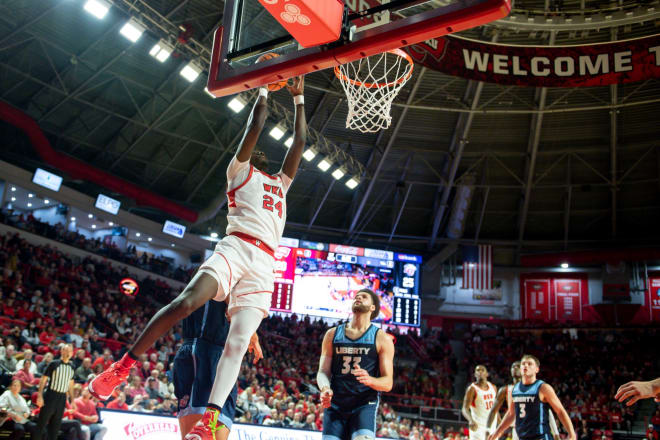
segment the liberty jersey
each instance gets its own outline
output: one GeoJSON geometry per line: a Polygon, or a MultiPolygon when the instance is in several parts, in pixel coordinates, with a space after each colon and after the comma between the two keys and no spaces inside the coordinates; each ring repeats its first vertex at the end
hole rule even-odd
{"type": "Polygon", "coordinates": [[[372,324],[360,338],[352,340],[347,337],[345,331],[345,323],[336,328],[333,340],[333,351],[330,383],[333,391],[332,404],[343,410],[347,410],[378,401],[379,393],[371,388],[359,382],[353,374],[354,369],[361,368],[367,371],[371,377],[380,377],[379,359],[376,342],[376,336],[379,328],[372,324]]]}
{"type": "Polygon", "coordinates": [[[471,386],[475,391],[475,396],[470,406],[470,410],[472,418],[479,426],[481,428],[487,428],[488,415],[495,402],[496,396],[496,387],[491,383],[487,381],[487,390],[482,389],[476,384],[471,384],[471,386]]]}
{"type": "Polygon", "coordinates": [[[275,251],[278,247],[286,221],[286,194],[292,180],[282,172],[275,175],[270,175],[255,168],[249,161],[241,162],[234,155],[227,169],[228,224],[226,231],[227,235],[238,232],[246,234],[258,239],[275,251]]]}
{"type": "Polygon", "coordinates": [[[512,393],[512,400],[515,407],[515,428],[520,439],[527,440],[543,438],[550,434],[549,415],[549,404],[540,401],[539,391],[544,382],[541,380],[537,380],[533,384],[525,385],[521,381],[514,386],[512,393]]]}
{"type": "Polygon", "coordinates": [[[229,322],[226,318],[227,304],[223,301],[218,301],[210,300],[202,307],[200,307],[182,321],[182,325],[183,329],[182,333],[184,339],[191,340],[198,338],[206,341],[221,347],[225,344],[229,326],[229,322]]]}

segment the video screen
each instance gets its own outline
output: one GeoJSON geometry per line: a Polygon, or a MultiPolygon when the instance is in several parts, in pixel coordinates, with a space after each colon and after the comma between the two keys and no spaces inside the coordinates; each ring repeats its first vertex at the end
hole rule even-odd
{"type": "Polygon", "coordinates": [[[381,307],[378,321],[389,324],[418,326],[421,307],[418,289],[421,258],[417,256],[360,248],[304,242],[303,244],[313,249],[305,248],[280,246],[276,254],[276,279],[271,310],[340,319],[345,319],[350,316],[352,301],[356,292],[367,287],[379,294],[381,301],[381,307]],[[348,254],[340,252],[352,252],[348,254]]]}

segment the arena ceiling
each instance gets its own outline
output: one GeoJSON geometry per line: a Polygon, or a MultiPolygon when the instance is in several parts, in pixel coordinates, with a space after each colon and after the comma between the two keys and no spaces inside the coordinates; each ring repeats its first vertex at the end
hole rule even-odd
{"type": "MultiPolygon", "coordinates": [[[[389,130],[370,136],[345,129],[346,107],[345,96],[332,72],[318,72],[307,76],[306,108],[308,120],[315,133],[340,148],[362,165],[366,171],[359,188],[352,191],[315,167],[304,165],[288,197],[289,209],[286,236],[419,251],[431,255],[449,243],[493,243],[497,264],[514,264],[520,253],[613,246],[657,244],[660,239],[656,220],[660,212],[660,79],[625,85],[575,89],[518,87],[473,82],[420,67],[401,93],[393,109],[394,123],[389,130]],[[446,231],[456,186],[468,183],[475,189],[461,239],[448,239],[446,231]]],[[[226,107],[230,98],[212,99],[204,92],[205,76],[189,84],[178,73],[190,59],[208,60],[213,31],[222,19],[222,0],[113,0],[114,7],[104,20],[96,20],[82,9],[83,0],[7,0],[0,3],[0,98],[24,111],[37,121],[57,150],[196,210],[205,209],[224,192],[225,169],[246,122],[248,111],[235,114],[226,107]],[[181,25],[191,30],[187,45],[179,45],[174,57],[161,65],[147,53],[158,38],[177,38],[181,25]],[[130,13],[149,20],[148,36],[132,45],[117,32],[130,13]]],[[[660,22],[614,23],[585,31],[543,24],[534,25],[506,20],[464,33],[468,37],[491,41],[532,44],[579,44],[657,34],[660,22]]],[[[549,0],[515,0],[513,14],[540,17],[595,16],[643,7],[656,8],[660,2],[549,0]]],[[[19,131],[1,123],[3,143],[0,158],[30,169],[44,164],[19,131]]],[[[265,133],[259,142],[273,162],[279,163],[287,150],[265,133]]],[[[271,125],[293,108],[286,90],[272,95],[281,105],[271,109],[271,125]]],[[[192,228],[199,233],[224,228],[225,208],[211,219],[192,228]]],[[[159,221],[169,216],[152,209],[132,205],[131,211],[159,221]]],[[[65,183],[94,196],[99,187],[70,179],[65,183]]],[[[114,193],[129,208],[132,202],[114,193]]]]}

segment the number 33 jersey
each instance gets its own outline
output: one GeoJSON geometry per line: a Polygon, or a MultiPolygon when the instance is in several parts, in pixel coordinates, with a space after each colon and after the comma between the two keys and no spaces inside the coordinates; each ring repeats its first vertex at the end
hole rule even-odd
{"type": "Polygon", "coordinates": [[[270,175],[254,167],[249,161],[241,162],[234,155],[227,169],[228,225],[226,231],[227,235],[238,232],[249,235],[260,240],[273,250],[277,249],[282,235],[286,220],[286,194],[292,181],[287,175],[282,172],[274,175],[270,175]]]}
{"type": "Polygon", "coordinates": [[[345,332],[345,323],[336,328],[333,340],[333,349],[331,373],[331,388],[333,392],[332,405],[340,410],[350,410],[369,403],[374,403],[378,401],[379,393],[371,388],[360,383],[353,374],[354,369],[361,368],[367,371],[371,377],[380,377],[379,364],[379,359],[376,342],[376,336],[379,328],[372,324],[362,336],[355,340],[349,339],[345,332]]]}

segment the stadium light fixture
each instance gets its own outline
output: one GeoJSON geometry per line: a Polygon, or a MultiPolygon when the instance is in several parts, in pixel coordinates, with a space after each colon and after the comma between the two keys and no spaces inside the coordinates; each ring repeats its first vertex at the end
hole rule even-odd
{"type": "Polygon", "coordinates": [[[331,167],[333,163],[332,162],[329,158],[325,157],[317,164],[317,167],[323,171],[324,172],[325,172],[331,167]]]}
{"type": "Polygon", "coordinates": [[[136,232],[135,235],[136,237],[140,237],[141,235],[141,233],[140,232],[136,232]]]}
{"type": "Polygon", "coordinates": [[[287,148],[291,148],[292,145],[294,140],[292,135],[284,142],[284,144],[286,147],[287,148]]]}
{"type": "Polygon", "coordinates": [[[165,62],[170,56],[174,50],[174,47],[165,40],[161,39],[153,46],[149,53],[153,57],[157,59],[161,63],[165,62]]]}
{"type": "Polygon", "coordinates": [[[173,243],[172,242],[171,247],[175,247],[175,244],[173,243]]]}
{"type": "Polygon", "coordinates": [[[209,235],[213,238],[217,238],[218,237],[218,233],[217,232],[213,232],[209,235]]]}
{"type": "Polygon", "coordinates": [[[27,203],[27,207],[32,207],[32,203],[27,203]]]}
{"type": "Polygon", "coordinates": [[[28,195],[29,198],[33,198],[34,196],[34,194],[30,193],[28,195]]]}
{"type": "Polygon", "coordinates": [[[93,214],[89,213],[91,214],[88,214],[88,218],[91,219],[93,218],[93,214]]]}
{"type": "Polygon", "coordinates": [[[137,42],[140,38],[146,29],[145,26],[132,16],[120,30],[120,34],[126,38],[133,43],[137,42]]]}
{"type": "Polygon", "coordinates": [[[315,158],[318,152],[318,149],[313,145],[312,145],[304,151],[303,156],[304,159],[309,162],[315,158]]]}
{"type": "Polygon", "coordinates": [[[89,13],[99,19],[103,19],[109,11],[111,4],[105,0],[88,0],[83,7],[85,11],[89,13]]]}
{"type": "Polygon", "coordinates": [[[180,72],[180,75],[190,82],[194,82],[201,73],[202,72],[202,68],[191,60],[188,64],[186,64],[180,72]]]}
{"type": "Polygon", "coordinates": [[[247,101],[241,96],[239,95],[234,97],[230,102],[229,100],[228,106],[230,109],[236,113],[238,113],[247,105],[247,101]]]}
{"type": "Polygon", "coordinates": [[[274,138],[276,140],[280,140],[284,135],[286,131],[286,128],[283,123],[279,123],[273,127],[270,132],[270,136],[274,138]]]}
{"type": "Polygon", "coordinates": [[[359,184],[359,180],[357,177],[353,176],[348,180],[344,184],[350,189],[355,189],[359,184]]]}
{"type": "Polygon", "coordinates": [[[93,228],[91,229],[96,229],[96,225],[94,224],[93,223],[91,227],[93,228]]]}
{"type": "Polygon", "coordinates": [[[70,220],[72,222],[76,221],[76,217],[71,217],[70,220]]]}
{"type": "Polygon", "coordinates": [[[16,200],[16,197],[12,197],[11,200],[13,202],[17,201],[16,200]]]}
{"type": "Polygon", "coordinates": [[[17,190],[16,187],[12,187],[11,190],[13,192],[15,192],[17,190]]]}
{"type": "Polygon", "coordinates": [[[563,263],[560,265],[562,269],[567,269],[569,268],[569,264],[567,263],[563,263]]]}
{"type": "Polygon", "coordinates": [[[338,168],[332,172],[332,177],[336,179],[337,180],[341,180],[344,176],[346,174],[346,170],[344,167],[340,167],[338,168]]]}
{"type": "Polygon", "coordinates": [[[50,202],[49,199],[44,199],[44,203],[47,204],[51,203],[50,202]]]}
{"type": "Polygon", "coordinates": [[[150,237],[149,236],[147,240],[150,242],[152,241],[152,238],[150,237]]]}

